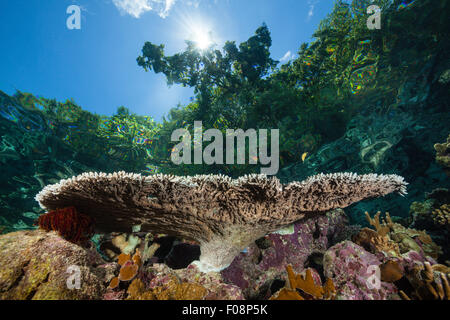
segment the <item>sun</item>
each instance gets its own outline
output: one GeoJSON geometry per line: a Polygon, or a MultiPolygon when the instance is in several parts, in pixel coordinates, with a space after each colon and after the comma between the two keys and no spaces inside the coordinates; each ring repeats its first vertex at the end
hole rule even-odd
{"type": "Polygon", "coordinates": [[[203,28],[199,26],[193,27],[191,39],[196,45],[199,49],[204,50],[208,49],[213,43],[212,39],[211,38],[211,32],[208,32],[208,30],[203,28]]]}
{"type": "Polygon", "coordinates": [[[177,23],[177,38],[183,41],[188,40],[192,42],[198,50],[205,51],[221,42],[221,40],[216,33],[216,24],[209,18],[193,12],[178,11],[174,17],[174,18],[177,23]]]}

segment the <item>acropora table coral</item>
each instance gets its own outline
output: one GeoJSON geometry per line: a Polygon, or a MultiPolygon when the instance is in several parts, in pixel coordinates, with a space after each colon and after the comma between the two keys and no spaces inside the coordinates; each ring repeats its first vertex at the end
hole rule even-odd
{"type": "Polygon", "coordinates": [[[268,233],[279,229],[315,212],[325,212],[332,209],[346,207],[353,203],[364,199],[383,196],[396,191],[402,195],[406,194],[406,183],[401,176],[393,175],[378,175],[374,174],[360,175],[350,173],[320,174],[301,182],[293,182],[283,186],[277,178],[269,178],[263,175],[248,175],[235,180],[222,175],[201,175],[189,177],[181,177],[159,174],[145,177],[138,174],[119,172],[114,174],[96,173],[86,173],[46,187],[35,197],[41,207],[50,210],[74,206],[81,212],[91,217],[95,222],[97,230],[104,232],[130,232],[134,226],[141,225],[141,231],[163,233],[199,242],[201,246],[200,260],[197,264],[202,271],[219,271],[230,265],[234,258],[251,243],[268,233]]]}

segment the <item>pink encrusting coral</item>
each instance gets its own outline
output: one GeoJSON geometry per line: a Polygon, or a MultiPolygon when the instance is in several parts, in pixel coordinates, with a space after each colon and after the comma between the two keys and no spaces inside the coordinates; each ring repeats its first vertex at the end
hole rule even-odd
{"type": "Polygon", "coordinates": [[[396,175],[378,175],[374,174],[360,175],[350,173],[320,174],[301,182],[293,182],[283,186],[277,178],[269,178],[263,175],[248,175],[235,180],[222,175],[202,175],[190,177],[181,177],[159,174],[145,177],[140,175],[120,172],[112,174],[96,173],[86,173],[44,188],[36,197],[42,208],[50,210],[76,205],[77,209],[95,220],[97,230],[104,232],[130,232],[134,226],[140,225],[141,231],[174,235],[185,239],[198,241],[201,246],[200,260],[197,264],[201,271],[219,271],[230,265],[237,255],[257,239],[305,217],[315,213],[346,207],[353,203],[364,199],[383,196],[393,192],[406,194],[406,183],[403,178],[396,175]]]}

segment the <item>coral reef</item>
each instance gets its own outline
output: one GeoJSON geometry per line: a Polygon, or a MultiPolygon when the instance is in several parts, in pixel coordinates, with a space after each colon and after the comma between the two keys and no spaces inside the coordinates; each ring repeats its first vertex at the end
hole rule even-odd
{"type": "Polygon", "coordinates": [[[393,256],[398,257],[402,254],[412,250],[431,257],[436,260],[442,252],[442,249],[432,241],[431,237],[424,231],[420,231],[404,227],[400,224],[393,222],[388,212],[386,214],[386,218],[380,223],[380,216],[381,212],[377,212],[373,218],[366,212],[367,219],[371,225],[375,227],[378,237],[373,237],[370,241],[374,244],[375,251],[387,253],[393,256]]]}
{"type": "Polygon", "coordinates": [[[353,234],[358,232],[359,228],[347,225],[347,218],[345,212],[341,209],[336,209],[323,214],[301,220],[285,228],[269,234],[258,240],[237,256],[229,267],[221,271],[221,275],[226,282],[234,284],[241,288],[247,299],[266,299],[273,294],[273,286],[280,281],[286,281],[285,265],[291,265],[294,271],[300,273],[310,266],[320,271],[322,263],[321,259],[326,250],[334,244],[346,239],[350,239],[353,234]]]}
{"type": "Polygon", "coordinates": [[[239,287],[224,283],[218,273],[210,273],[206,274],[201,272],[193,265],[181,270],[174,270],[163,264],[154,264],[154,265],[142,268],[135,279],[126,288],[121,288],[118,286],[110,287],[104,295],[103,299],[114,300],[120,299],[139,300],[242,300],[243,296],[239,287]]]}
{"type": "Polygon", "coordinates": [[[420,202],[418,201],[413,202],[410,207],[410,221],[411,219],[410,228],[423,229],[427,231],[427,232],[437,244],[441,246],[443,250],[442,261],[450,260],[450,240],[449,233],[450,235],[449,215],[450,193],[448,189],[442,188],[438,188],[429,193],[425,193],[425,200],[420,202]]]}
{"type": "Polygon", "coordinates": [[[94,233],[93,230],[93,222],[91,217],[77,212],[77,210],[73,207],[70,207],[62,209],[57,209],[43,215],[39,216],[37,223],[42,230],[49,231],[57,231],[59,235],[70,242],[79,243],[84,243],[92,237],[94,233]]]}
{"type": "Polygon", "coordinates": [[[48,299],[62,300],[81,299],[101,299],[108,283],[113,276],[116,269],[115,264],[106,264],[94,249],[85,249],[63,239],[54,232],[45,233],[43,230],[20,231],[0,236],[0,300],[20,300],[31,299],[35,300],[48,299]]]}
{"type": "Polygon", "coordinates": [[[137,248],[136,251],[132,258],[130,254],[125,254],[123,253],[119,255],[117,263],[121,266],[118,276],[113,278],[109,284],[108,289],[114,289],[119,287],[122,282],[128,282],[134,279],[138,274],[140,268],[142,267],[143,263],[140,252],[137,248]]]}
{"type": "Polygon", "coordinates": [[[329,300],[334,299],[336,292],[332,279],[327,279],[324,285],[321,285],[319,276],[313,277],[312,269],[307,269],[304,276],[297,274],[292,270],[292,266],[288,265],[286,268],[288,274],[289,286],[282,289],[269,299],[274,300],[329,300]]]}
{"type": "Polygon", "coordinates": [[[159,174],[147,177],[120,172],[115,174],[93,173],[86,173],[44,188],[35,198],[42,207],[50,210],[76,204],[78,209],[94,219],[99,230],[106,232],[119,231],[128,232],[138,224],[143,232],[149,231],[175,235],[185,239],[198,241],[201,245],[200,268],[205,271],[220,270],[230,265],[236,255],[254,241],[268,233],[279,229],[314,212],[346,207],[353,203],[367,198],[383,196],[396,191],[402,195],[406,193],[406,183],[401,177],[394,175],[360,175],[345,173],[313,176],[302,182],[294,182],[284,186],[275,178],[268,178],[262,175],[250,175],[234,180],[225,176],[208,176],[178,177],[159,174]]]}
{"type": "Polygon", "coordinates": [[[444,170],[449,177],[450,175],[450,135],[449,135],[446,142],[444,143],[438,143],[434,145],[434,149],[436,150],[436,162],[443,167],[444,170]]]}
{"type": "Polygon", "coordinates": [[[439,264],[432,265],[428,262],[424,262],[423,265],[417,265],[408,272],[407,275],[408,280],[412,288],[410,288],[408,294],[401,290],[399,292],[402,299],[409,300],[413,299],[424,300],[450,300],[450,288],[448,279],[450,272],[450,268],[439,264]]]}

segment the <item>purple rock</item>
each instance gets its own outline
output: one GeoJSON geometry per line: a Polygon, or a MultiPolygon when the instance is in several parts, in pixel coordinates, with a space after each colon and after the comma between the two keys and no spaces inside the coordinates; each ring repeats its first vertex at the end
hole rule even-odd
{"type": "Polygon", "coordinates": [[[366,251],[360,246],[350,241],[344,241],[327,250],[323,258],[324,275],[333,280],[337,293],[337,299],[354,300],[374,300],[399,299],[395,285],[380,281],[379,265],[382,263],[377,256],[366,251]]]}

